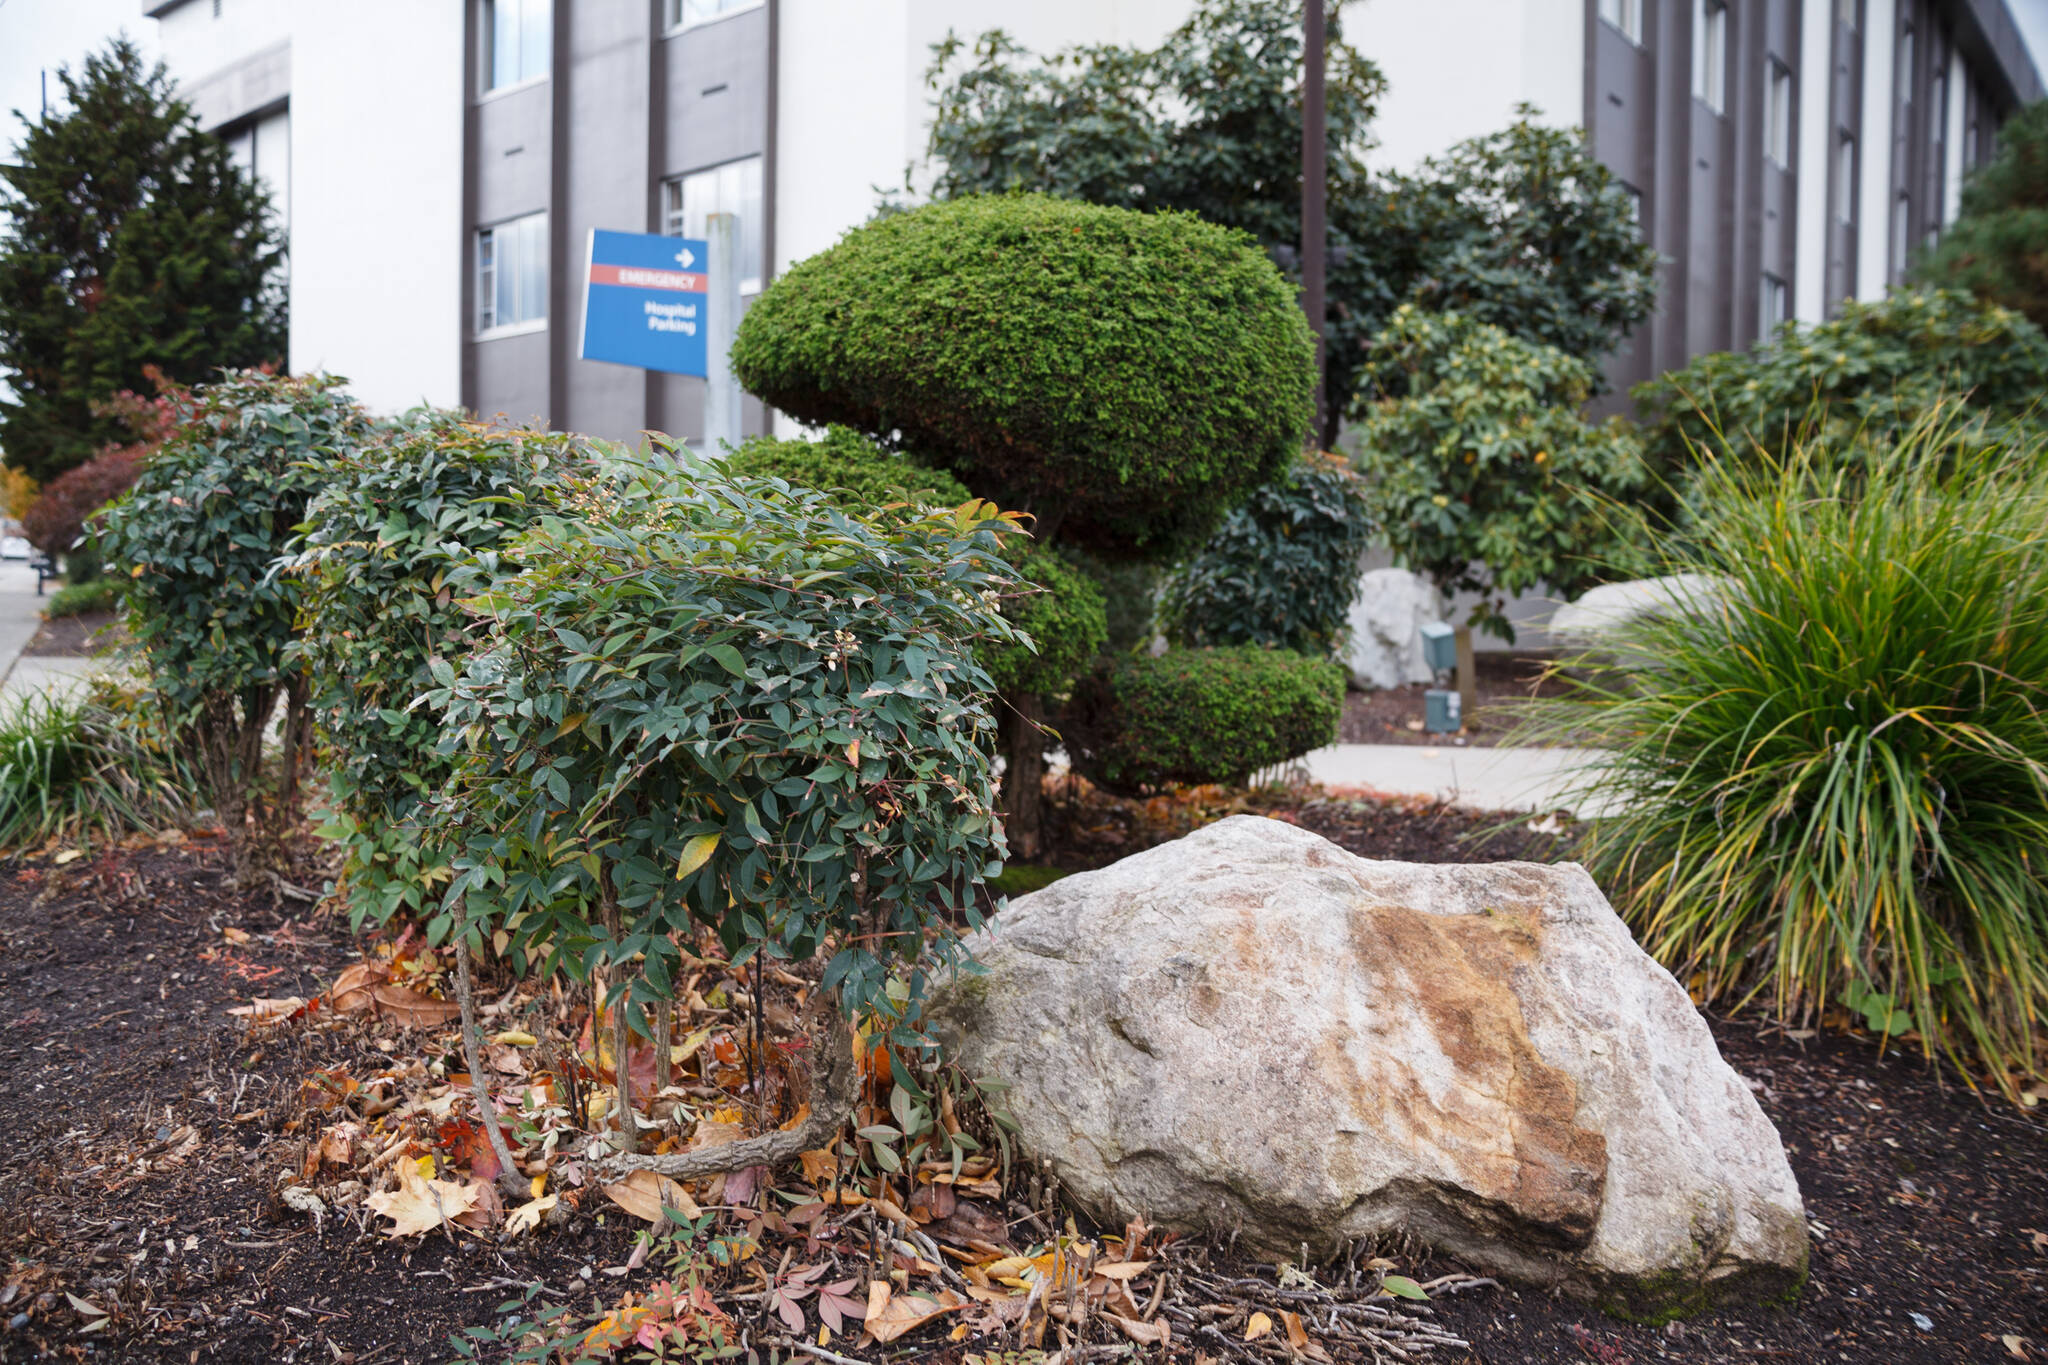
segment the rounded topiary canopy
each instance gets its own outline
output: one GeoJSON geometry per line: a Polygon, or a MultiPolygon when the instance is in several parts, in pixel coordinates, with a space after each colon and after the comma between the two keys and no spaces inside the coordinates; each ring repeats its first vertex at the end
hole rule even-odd
{"type": "Polygon", "coordinates": [[[1313,414],[1314,342],[1291,289],[1249,236],[1181,213],[1145,214],[1038,195],[957,199],[877,220],[785,273],[747,312],[731,354],[738,378],[765,402],[810,423],[841,422],[883,435],[954,471],[979,496],[1038,516],[1038,533],[1115,559],[1170,558],[1200,542],[1242,495],[1275,475],[1299,451],[1313,414]]]}

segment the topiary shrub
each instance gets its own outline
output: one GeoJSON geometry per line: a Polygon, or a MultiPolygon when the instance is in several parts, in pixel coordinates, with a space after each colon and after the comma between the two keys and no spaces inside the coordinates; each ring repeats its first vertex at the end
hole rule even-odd
{"type": "Polygon", "coordinates": [[[2019,313],[1957,291],[1896,292],[1880,302],[1845,301],[1838,317],[1812,326],[1789,327],[1749,351],[1711,353],[1632,390],[1645,418],[1642,436],[1646,456],[1662,476],[1679,479],[1700,450],[1752,462],[1760,452],[1774,460],[1786,451],[1795,436],[1846,455],[1892,443],[1939,407],[1959,405],[1991,446],[2025,436],[2011,429],[2036,421],[2039,395],[2048,388],[2048,336],[2019,313]]]}
{"type": "Polygon", "coordinates": [[[121,582],[129,626],[170,723],[188,728],[233,850],[238,883],[250,887],[290,869],[286,840],[299,815],[302,771],[308,754],[307,678],[292,650],[302,603],[297,579],[271,571],[324,481],[315,454],[374,439],[373,425],[330,375],[293,378],[237,370],[196,391],[182,425],[147,463],[134,490],[102,515],[100,541],[111,575],[121,582]],[[280,758],[274,769],[265,763],[265,732],[282,704],[280,758]]]}
{"type": "Polygon", "coordinates": [[[785,273],[747,312],[732,350],[735,373],[763,401],[808,422],[842,422],[892,439],[952,471],[977,495],[1035,515],[1037,535],[1118,559],[1171,557],[1201,543],[1236,500],[1277,473],[1299,450],[1313,413],[1313,339],[1287,284],[1249,236],[1178,213],[1142,214],[1032,194],[941,202],[873,221],[785,273]]]}
{"type": "MultiPolygon", "coordinates": [[[[579,518],[542,518],[507,548],[525,571],[501,578],[481,555],[457,577],[486,637],[467,656],[429,661],[437,686],[423,704],[445,714],[444,750],[463,765],[434,816],[459,853],[432,939],[457,931],[472,948],[502,929],[515,963],[609,974],[621,1057],[628,1020],[648,1034],[644,1012],[669,998],[684,955],[674,935],[712,927],[738,962],[829,955],[820,984],[847,1012],[894,1017],[888,978],[899,973],[916,993],[931,962],[955,959],[955,918],[978,925],[977,888],[1004,854],[991,791],[989,679],[974,657],[978,644],[1011,636],[995,602],[1011,585],[998,532],[1014,529],[986,505],[915,518],[852,512],[822,492],[740,477],[679,452],[673,459],[624,455],[564,491],[579,518]]],[[[849,1095],[778,1135],[763,1163],[818,1146],[838,1131],[849,1095]]],[[[844,1036],[818,1062],[819,1071],[848,1069],[844,1036]]]]}
{"type": "Polygon", "coordinates": [[[419,805],[449,782],[457,760],[438,751],[442,718],[413,700],[434,687],[428,664],[435,659],[461,659],[473,647],[477,618],[455,601],[448,584],[452,566],[471,559],[489,562],[498,574],[516,570],[505,549],[541,515],[561,510],[554,496],[567,478],[588,478],[596,458],[590,442],[574,435],[502,429],[467,421],[459,413],[419,412],[380,442],[336,446],[315,457],[325,487],[308,508],[304,531],[286,571],[303,584],[303,638],[295,649],[310,678],[309,704],[329,768],[331,822],[321,831],[344,850],[341,885],[357,921],[386,919],[401,908],[422,913],[449,876],[446,852],[423,841],[419,805]]]}
{"type": "Polygon", "coordinates": [[[1171,650],[1160,656],[1138,655],[1111,660],[1078,682],[1063,717],[1063,731],[1075,769],[1096,784],[1121,795],[1170,784],[1244,783],[1256,770],[1287,761],[1336,741],[1344,694],[1344,671],[1334,660],[1254,647],[1171,650]]]}
{"type": "Polygon", "coordinates": [[[1620,553],[1609,504],[1630,501],[1651,484],[1632,431],[1620,418],[1589,424],[1576,411],[1593,391],[1592,366],[1557,350],[1454,314],[1429,314],[1405,305],[1376,343],[1377,377],[1355,403],[1357,458],[1371,514],[1402,564],[1431,577],[1445,591],[1469,590],[1480,595],[1472,623],[1512,641],[1505,601],[1540,584],[1567,598],[1598,580],[1600,566],[1620,553]]]}
{"type": "Polygon", "coordinates": [[[1199,553],[1169,574],[1161,592],[1158,622],[1170,641],[1188,647],[1251,644],[1315,655],[1330,655],[1340,643],[1360,578],[1359,563],[1375,531],[1364,488],[1343,457],[1318,453],[1305,457],[1278,479],[1258,490],[1228,517],[1199,553]]]}
{"type": "Polygon", "coordinates": [[[899,454],[890,453],[852,428],[834,425],[819,441],[785,440],[763,437],[751,438],[724,459],[724,467],[734,474],[781,479],[794,485],[850,494],[852,506],[878,507],[894,502],[956,507],[973,497],[957,479],[945,471],[922,466],[899,454]]]}

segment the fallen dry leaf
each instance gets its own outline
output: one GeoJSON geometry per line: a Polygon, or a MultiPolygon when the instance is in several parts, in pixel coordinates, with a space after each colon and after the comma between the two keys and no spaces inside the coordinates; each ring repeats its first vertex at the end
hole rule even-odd
{"type": "Polygon", "coordinates": [[[475,1207],[481,1197],[479,1185],[456,1182],[424,1179],[412,1161],[401,1161],[395,1166],[401,1182],[399,1190],[374,1193],[365,1201],[371,1210],[394,1220],[388,1235],[397,1237],[430,1231],[444,1222],[475,1207]]]}
{"type": "Polygon", "coordinates": [[[1114,1280],[1128,1280],[1150,1268],[1152,1261],[1125,1261],[1099,1264],[1094,1267],[1093,1274],[1114,1280]]]}
{"type": "Polygon", "coordinates": [[[635,1170],[623,1179],[603,1187],[603,1192],[615,1204],[636,1218],[659,1225],[665,1221],[663,1204],[692,1219],[702,1216],[700,1208],[679,1183],[650,1170],[635,1170]]]}
{"type": "Polygon", "coordinates": [[[339,1012],[355,1012],[372,1008],[374,987],[388,980],[388,968],[382,964],[365,961],[353,964],[343,970],[329,992],[332,1007],[339,1012]]]}
{"type": "Polygon", "coordinates": [[[458,1002],[431,997],[407,987],[385,984],[373,988],[371,992],[375,1011],[407,1027],[432,1027],[447,1023],[459,1014],[458,1002]]]}
{"type": "Polygon", "coordinates": [[[1273,1327],[1272,1319],[1263,1312],[1254,1312],[1247,1323],[1243,1338],[1248,1341],[1258,1339],[1270,1333],[1273,1327]]]}
{"type": "Polygon", "coordinates": [[[1146,1322],[1111,1313],[1109,1317],[1124,1334],[1133,1341],[1145,1345],[1162,1344],[1170,1341],[1170,1328],[1163,1317],[1153,1322],[1146,1322]]]}
{"type": "Polygon", "coordinates": [[[537,1227],[542,1217],[558,1203],[558,1196],[546,1195],[532,1200],[513,1209],[507,1216],[506,1227],[508,1233],[516,1236],[532,1230],[537,1227]]]}
{"type": "Polygon", "coordinates": [[[321,1135],[318,1148],[320,1159],[339,1167],[346,1167],[351,1164],[355,1145],[364,1135],[362,1124],[350,1121],[331,1125],[321,1135]]]}
{"type": "Polygon", "coordinates": [[[922,1291],[889,1297],[884,1284],[884,1306],[876,1312],[872,1287],[868,1313],[864,1321],[865,1330],[877,1343],[886,1344],[936,1318],[965,1306],[967,1301],[949,1290],[941,1290],[935,1297],[922,1291]]]}

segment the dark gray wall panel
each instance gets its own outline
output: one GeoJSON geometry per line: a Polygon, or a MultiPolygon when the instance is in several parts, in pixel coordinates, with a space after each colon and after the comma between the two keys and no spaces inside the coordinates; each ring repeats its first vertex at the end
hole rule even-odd
{"type": "Polygon", "coordinates": [[[767,11],[764,6],[682,32],[662,41],[667,88],[667,123],[662,176],[671,176],[764,152],[767,136],[767,11]]]}
{"type": "Polygon", "coordinates": [[[493,420],[501,417],[515,425],[537,417],[544,422],[549,418],[546,398],[549,363],[549,331],[471,342],[475,393],[470,405],[482,417],[493,420]]]}
{"type": "Polygon", "coordinates": [[[550,83],[542,82],[483,99],[475,106],[477,159],[476,173],[477,227],[548,208],[551,168],[550,83]]]}

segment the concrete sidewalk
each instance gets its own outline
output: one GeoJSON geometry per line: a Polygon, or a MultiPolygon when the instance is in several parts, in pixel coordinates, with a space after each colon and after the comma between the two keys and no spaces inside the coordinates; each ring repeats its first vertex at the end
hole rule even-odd
{"type": "Polygon", "coordinates": [[[1599,802],[1576,798],[1573,791],[1604,759],[1603,750],[1558,748],[1339,744],[1313,752],[1302,759],[1311,780],[1327,787],[1360,787],[1395,795],[1427,797],[1472,810],[1549,812],[1559,810],[1582,817],[1607,813],[1599,802]]]}
{"type": "MultiPolygon", "coordinates": [[[[0,710],[10,709],[27,697],[39,695],[67,696],[83,690],[89,678],[109,667],[103,659],[65,656],[27,656],[23,654],[41,626],[41,610],[49,598],[36,595],[36,575],[23,560],[0,560],[0,710]]],[[[46,589],[53,592],[58,585],[53,582],[46,589]]]]}

